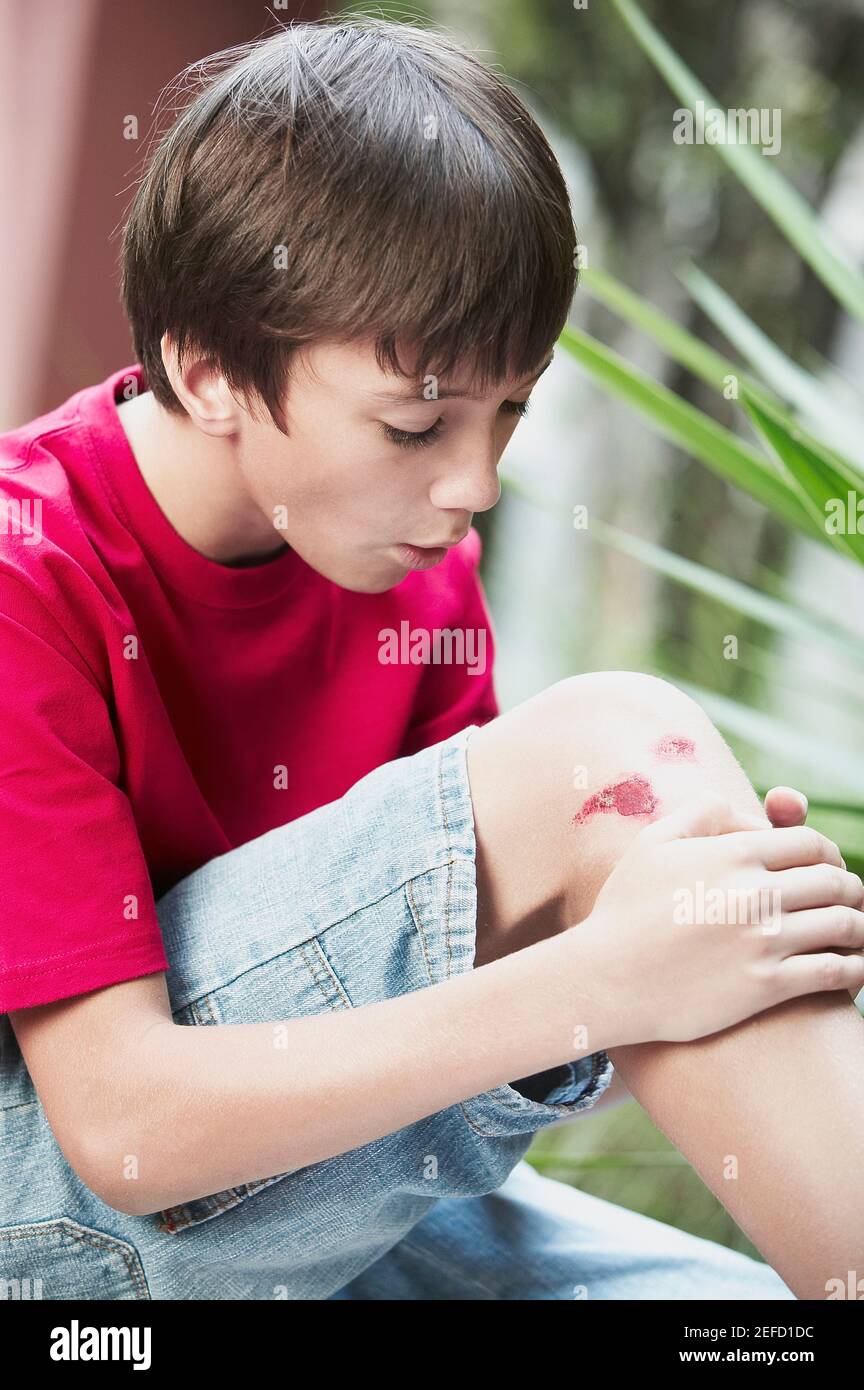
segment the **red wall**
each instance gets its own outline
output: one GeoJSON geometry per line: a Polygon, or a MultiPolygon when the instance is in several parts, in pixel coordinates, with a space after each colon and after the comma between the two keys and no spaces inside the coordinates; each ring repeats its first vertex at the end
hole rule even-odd
{"type": "Polygon", "coordinates": [[[283,8],[253,0],[148,0],[146,4],[121,5],[107,0],[77,0],[66,6],[51,0],[0,0],[0,173],[5,229],[0,231],[0,429],[8,429],[48,409],[79,388],[101,378],[133,357],[130,334],[119,304],[120,231],[148,145],[156,102],[164,86],[189,62],[229,46],[266,35],[293,17],[313,21],[323,13],[323,0],[295,0],[283,8]],[[138,140],[124,139],[124,118],[138,117],[138,140]]]}

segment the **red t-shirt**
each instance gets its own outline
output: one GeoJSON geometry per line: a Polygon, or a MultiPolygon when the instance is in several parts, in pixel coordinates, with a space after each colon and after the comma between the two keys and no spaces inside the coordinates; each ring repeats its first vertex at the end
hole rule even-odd
{"type": "Polygon", "coordinates": [[[50,413],[0,437],[0,1005],[0,1012],[41,1004],[168,968],[155,908],[157,897],[206,861],[340,796],[375,766],[441,740],[471,722],[482,724],[498,714],[492,676],[493,632],[477,570],[481,541],[474,530],[433,570],[410,572],[395,588],[379,594],[350,593],[320,575],[287,547],[273,562],[231,569],[198,553],[173,529],[144,481],[114,406],[126,388],[146,386],[139,363],[73,395],[50,413]],[[413,631],[485,629],[485,663],[439,646],[437,658],[404,659],[413,631]],[[381,659],[381,630],[399,632],[402,656],[395,664],[381,659]]]}

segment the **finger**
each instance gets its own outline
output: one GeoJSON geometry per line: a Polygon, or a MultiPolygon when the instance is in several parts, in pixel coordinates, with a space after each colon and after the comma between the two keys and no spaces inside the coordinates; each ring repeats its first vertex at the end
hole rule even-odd
{"type": "Polygon", "coordinates": [[[772,824],[777,828],[804,825],[808,812],[808,801],[806,795],[790,787],[778,786],[767,791],[764,801],[765,812],[772,824]]]}
{"type": "Polygon", "coordinates": [[[864,949],[864,911],[851,907],[825,906],[806,911],[783,913],[778,934],[778,942],[785,956],[807,952],[834,950],[839,953],[860,952],[864,949]]]}
{"type": "Polygon", "coordinates": [[[768,833],[765,819],[738,811],[728,800],[712,793],[706,793],[685,803],[666,816],[645,827],[640,833],[641,839],[659,843],[686,837],[697,837],[756,830],[768,833]]]}
{"type": "Polygon", "coordinates": [[[847,956],[829,953],[821,954],[805,954],[788,957],[779,964],[777,979],[779,988],[779,999],[786,1000],[810,993],[845,989],[855,996],[864,986],[864,956],[856,954],[847,956]]]}
{"type": "Polygon", "coordinates": [[[811,827],[804,826],[745,832],[740,833],[740,846],[745,857],[759,863],[765,868],[777,870],[820,863],[832,864],[842,869],[843,861],[839,849],[835,843],[811,827]]]}
{"type": "MultiPolygon", "coordinates": [[[[766,794],[764,804],[766,813],[775,829],[804,825],[809,809],[809,802],[805,794],[791,787],[779,786],[769,790],[766,794]]],[[[845,859],[840,858],[844,869],[846,866],[845,859]]]]}
{"type": "Polygon", "coordinates": [[[829,907],[836,905],[860,909],[864,900],[864,884],[857,874],[841,869],[834,865],[815,865],[804,867],[795,867],[772,873],[770,887],[777,893],[782,912],[794,912],[803,909],[829,907]]]}

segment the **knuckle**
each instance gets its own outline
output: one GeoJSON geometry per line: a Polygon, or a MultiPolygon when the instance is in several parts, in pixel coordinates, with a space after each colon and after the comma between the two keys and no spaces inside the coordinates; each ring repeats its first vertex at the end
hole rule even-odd
{"type": "Polygon", "coordinates": [[[837,908],[832,921],[832,935],[837,945],[850,946],[855,943],[857,925],[855,917],[851,909],[845,908],[837,908]]]}
{"type": "Polygon", "coordinates": [[[831,865],[820,864],[814,867],[813,882],[818,886],[818,890],[832,903],[842,902],[845,895],[845,882],[841,870],[831,865]]]}
{"type": "Polygon", "coordinates": [[[830,991],[838,988],[842,982],[843,970],[843,958],[833,955],[827,955],[819,961],[817,972],[817,980],[822,989],[830,991]]]}
{"type": "Polygon", "coordinates": [[[751,983],[760,992],[760,998],[770,994],[776,987],[779,970],[779,962],[773,954],[760,955],[749,961],[746,973],[751,983]]]}
{"type": "Polygon", "coordinates": [[[764,967],[770,967],[776,960],[776,936],[764,931],[760,928],[756,928],[750,935],[749,942],[751,951],[757,962],[764,967]]]}
{"type": "Polygon", "coordinates": [[[842,903],[846,899],[848,888],[848,882],[846,874],[843,870],[837,867],[833,867],[830,871],[830,890],[833,896],[837,901],[842,903]]]}
{"type": "Polygon", "coordinates": [[[698,803],[701,813],[708,819],[712,821],[720,821],[731,814],[731,804],[728,799],[712,791],[706,791],[700,795],[698,803]]]}
{"type": "Polygon", "coordinates": [[[735,857],[736,861],[746,875],[748,883],[752,878],[751,887],[757,887],[754,875],[765,873],[764,848],[759,843],[759,836],[751,833],[743,833],[736,838],[735,845],[735,857]]]}
{"type": "Polygon", "coordinates": [[[803,853],[815,860],[819,860],[825,857],[827,846],[827,842],[820,832],[808,827],[802,830],[801,835],[803,853]]]}

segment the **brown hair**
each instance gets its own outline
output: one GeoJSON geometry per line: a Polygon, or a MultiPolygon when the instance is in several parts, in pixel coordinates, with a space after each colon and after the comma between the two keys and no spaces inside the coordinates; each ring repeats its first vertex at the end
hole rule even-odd
{"type": "Polygon", "coordinates": [[[525,106],[497,73],[441,31],[360,15],[339,14],[314,23],[293,23],[271,36],[221,51],[187,67],[171,87],[202,86],[157,144],[124,223],[121,294],[147,384],[163,407],[182,411],[161,361],[160,338],[169,331],[182,364],[188,351],[215,361],[237,396],[262,400],[280,431],[287,432],[282,410],[293,348],[317,338],[373,339],[379,368],[407,377],[395,347],[401,337],[417,346],[410,377],[445,376],[463,364],[477,390],[536,371],[566,322],[576,282],[576,238],[565,180],[545,137],[525,106]]]}

